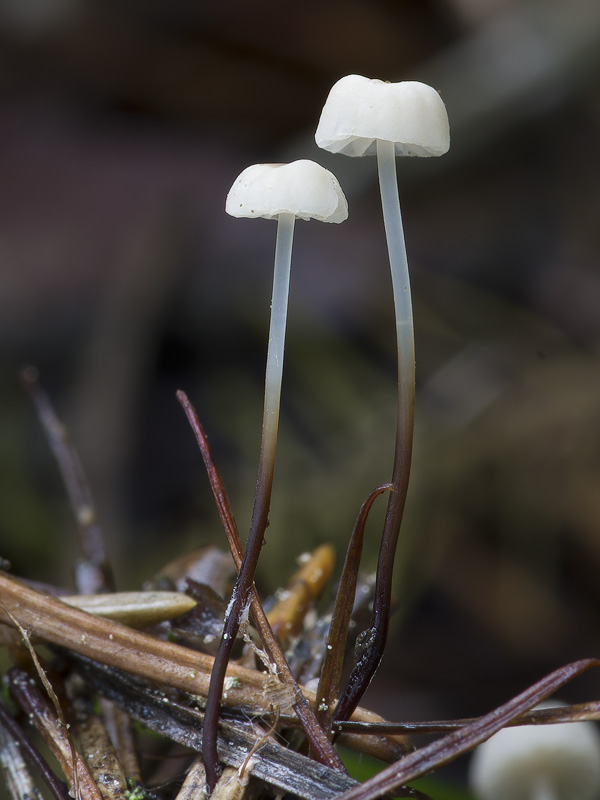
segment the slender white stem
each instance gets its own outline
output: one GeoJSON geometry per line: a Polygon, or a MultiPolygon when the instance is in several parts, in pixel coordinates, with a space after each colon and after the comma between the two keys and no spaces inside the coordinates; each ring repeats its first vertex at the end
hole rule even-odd
{"type": "Polygon", "coordinates": [[[384,221],[391,271],[396,318],[398,349],[398,361],[401,368],[399,376],[400,393],[403,397],[414,391],[414,334],[412,304],[408,264],[397,185],[395,152],[393,143],[379,140],[377,144],[378,169],[384,221]]]}
{"type": "Polygon", "coordinates": [[[408,268],[398,193],[394,144],[390,142],[377,141],[378,168],[383,214],[390,263],[396,319],[398,360],[398,391],[397,426],[392,484],[380,546],[377,566],[375,591],[369,632],[336,710],[334,720],[347,719],[355,708],[378,667],[386,644],[389,622],[394,558],[408,489],[413,439],[415,387],[415,363],[412,306],[408,268]]]}
{"type": "Polygon", "coordinates": [[[377,141],[377,154],[381,199],[390,264],[396,318],[398,369],[398,397],[395,454],[392,481],[395,490],[390,495],[378,561],[377,584],[373,618],[378,627],[385,628],[387,623],[376,619],[381,615],[384,619],[388,617],[394,557],[407,494],[411,463],[414,422],[415,387],[415,356],[413,318],[409,275],[397,184],[394,144],[386,141],[377,141]]]}
{"type": "Polygon", "coordinates": [[[278,220],[269,338],[268,342],[262,434],[258,481],[259,486],[269,486],[269,494],[273,471],[278,428],[279,412],[281,391],[288,302],[292,247],[295,221],[295,215],[288,213],[281,213],[278,220]]]}
{"type": "Polygon", "coordinates": [[[205,711],[203,746],[202,750],[207,773],[207,783],[213,790],[219,775],[219,763],[217,749],[217,731],[220,703],[227,664],[240,623],[243,610],[247,605],[268,519],[275,460],[283,364],[283,359],[292,246],[295,218],[292,214],[284,213],[279,216],[278,223],[266,375],[263,423],[257,482],[253,512],[246,546],[230,602],[225,613],[223,635],[214,661],[205,711]]]}
{"type": "Polygon", "coordinates": [[[415,356],[413,318],[409,274],[398,192],[394,143],[378,140],[377,147],[378,170],[384,222],[391,272],[396,321],[398,370],[397,427],[392,482],[394,489],[390,495],[378,559],[376,588],[373,608],[372,625],[378,632],[379,647],[383,648],[387,635],[394,559],[408,488],[413,440],[415,392],[415,356]]]}

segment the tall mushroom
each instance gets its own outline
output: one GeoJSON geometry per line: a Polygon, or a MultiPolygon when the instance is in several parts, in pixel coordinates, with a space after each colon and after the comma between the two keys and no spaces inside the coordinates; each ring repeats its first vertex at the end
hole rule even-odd
{"type": "MultiPolygon", "coordinates": [[[[469,781],[478,800],[595,800],[600,790],[600,736],[593,722],[574,722],[504,728],[476,749],[470,765],[469,781]]],[[[557,702],[542,703],[539,708],[557,707],[557,702]]]]}
{"type": "Polygon", "coordinates": [[[268,344],[262,431],[257,483],[252,516],[245,552],[224,622],[223,634],[214,662],[205,712],[203,753],[209,788],[213,789],[220,772],[216,745],[218,716],[226,668],[242,615],[247,604],[268,520],[277,438],[293,233],[296,219],[315,219],[326,222],[339,223],[347,218],[347,202],[338,182],[332,173],[312,161],[301,160],[286,164],[260,164],[246,168],[235,181],[226,199],[226,212],[235,217],[260,217],[278,220],[269,337],[268,344]]]}
{"type": "Polygon", "coordinates": [[[398,360],[398,399],[396,443],[392,482],[394,489],[390,494],[378,560],[375,595],[370,627],[363,635],[357,649],[357,662],[334,714],[336,720],[346,719],[355,708],[379,665],[387,637],[394,557],[408,488],[414,421],[415,369],[413,318],[408,267],[396,177],[396,156],[440,156],[449,149],[449,125],[445,107],[437,92],[431,86],[412,81],[389,83],[351,74],[338,81],[332,88],[324,106],[315,136],[317,145],[331,152],[353,156],[376,155],[385,228],[391,271],[396,320],[398,360]]]}

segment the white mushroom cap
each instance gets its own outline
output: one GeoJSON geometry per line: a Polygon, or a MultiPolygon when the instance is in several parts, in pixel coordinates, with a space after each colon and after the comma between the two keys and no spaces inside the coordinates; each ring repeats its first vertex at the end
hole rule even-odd
{"type": "Polygon", "coordinates": [[[347,219],[348,211],[346,199],[338,181],[332,173],[311,160],[300,160],[287,164],[259,164],[248,167],[238,177],[227,195],[226,204],[226,212],[235,217],[261,217],[273,220],[283,213],[292,214],[296,217],[304,220],[315,219],[326,222],[339,223],[347,219]]]}
{"type": "MultiPolygon", "coordinates": [[[[513,727],[503,729],[478,748],[473,757],[470,770],[470,782],[479,800],[532,800],[539,797],[553,798],[557,800],[594,800],[600,791],[600,736],[595,725],[590,722],[579,722],[513,727]]],[[[539,707],[556,707],[560,703],[553,701],[539,707]]]]}
{"type": "Polygon", "coordinates": [[[349,75],[339,80],[332,88],[324,106],[315,136],[317,145],[326,150],[351,156],[375,155],[377,139],[394,143],[396,155],[426,156],[441,156],[449,150],[449,124],[445,106],[436,90],[425,84],[413,81],[389,83],[356,75],[349,75]]]}

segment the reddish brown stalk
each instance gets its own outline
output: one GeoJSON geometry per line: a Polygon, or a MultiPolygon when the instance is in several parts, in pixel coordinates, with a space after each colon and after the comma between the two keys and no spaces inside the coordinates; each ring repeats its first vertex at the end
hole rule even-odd
{"type": "MultiPolygon", "coordinates": [[[[258,630],[268,655],[276,665],[280,677],[293,691],[295,700],[294,708],[316,757],[320,762],[340,771],[345,770],[331,743],[318,723],[314,713],[303,694],[272,631],[253,584],[249,593],[250,609],[253,621],[258,630]]],[[[206,435],[195,410],[184,391],[178,391],[177,398],[185,412],[196,438],[205,466],[220,517],[225,530],[232,556],[239,572],[243,562],[243,552],[235,519],[220,475],[214,463],[206,435]]],[[[232,612],[229,616],[232,621],[229,628],[224,631],[224,635],[236,637],[232,626],[235,616],[232,612]]],[[[217,669],[218,652],[213,672],[217,669]]],[[[218,705],[216,718],[218,722],[218,705]]],[[[205,716],[205,726],[208,724],[205,716]]],[[[223,668],[219,662],[219,669],[223,668]]]]}
{"type": "Polygon", "coordinates": [[[471,750],[518,717],[536,705],[570,680],[592,667],[600,666],[600,659],[586,659],[561,667],[500,707],[440,739],[407,755],[358,787],[340,796],[338,800],[374,800],[395,791],[399,787],[424,775],[453,760],[458,756],[471,750]]]}

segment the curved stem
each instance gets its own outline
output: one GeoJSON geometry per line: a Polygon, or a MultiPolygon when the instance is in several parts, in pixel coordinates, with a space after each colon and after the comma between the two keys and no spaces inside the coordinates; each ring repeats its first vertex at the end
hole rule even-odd
{"type": "Polygon", "coordinates": [[[397,185],[394,143],[378,141],[378,168],[384,220],[391,270],[396,321],[398,370],[398,389],[397,426],[392,483],[395,491],[390,495],[378,562],[376,592],[372,620],[377,623],[378,615],[386,617],[386,632],[389,612],[394,557],[405,504],[409,481],[413,439],[415,396],[415,353],[413,315],[408,264],[397,185]]]}
{"type": "Polygon", "coordinates": [[[271,314],[266,370],[262,433],[257,482],[253,512],[245,552],[224,621],[223,633],[213,666],[205,713],[203,744],[202,751],[207,773],[207,784],[212,792],[220,773],[217,749],[217,731],[219,712],[225,674],[233,645],[239,629],[241,615],[249,602],[249,597],[268,519],[275,461],[283,364],[283,360],[292,247],[295,218],[292,214],[284,213],[279,215],[277,233],[271,314]]]}
{"type": "Polygon", "coordinates": [[[317,718],[325,732],[331,731],[331,722],[333,718],[333,708],[340,689],[346,643],[354,604],[365,529],[369,512],[376,498],[382,493],[391,489],[391,484],[385,484],[375,488],[363,503],[360,510],[350,540],[336,595],[317,692],[317,718]]]}
{"type": "Polygon", "coordinates": [[[407,258],[398,193],[394,144],[390,142],[377,141],[378,170],[384,222],[390,263],[396,320],[398,367],[398,390],[397,427],[394,464],[391,483],[393,487],[388,504],[378,559],[375,593],[370,627],[363,636],[356,664],[350,676],[347,686],[334,715],[335,720],[347,719],[360,701],[380,663],[387,639],[389,623],[394,558],[405,504],[409,481],[414,422],[415,386],[415,356],[412,305],[407,258]]]}

